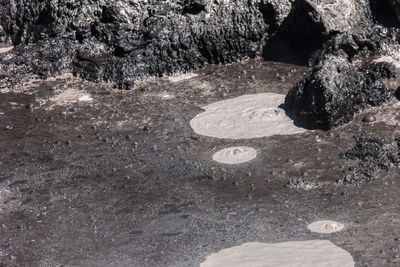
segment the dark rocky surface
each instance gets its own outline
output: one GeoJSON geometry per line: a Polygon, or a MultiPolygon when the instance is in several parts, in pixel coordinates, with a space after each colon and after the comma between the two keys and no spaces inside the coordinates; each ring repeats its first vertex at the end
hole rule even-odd
{"type": "Polygon", "coordinates": [[[239,0],[227,1],[113,1],[59,1],[54,0],[41,2],[35,1],[3,1],[0,7],[0,23],[9,40],[19,47],[8,54],[0,57],[2,72],[0,87],[14,86],[33,77],[47,78],[68,72],[92,81],[107,81],[116,82],[119,87],[128,89],[133,87],[133,82],[147,76],[157,76],[196,69],[206,63],[228,63],[247,58],[253,58],[260,54],[265,41],[281,23],[286,13],[290,11],[291,1],[243,1],[239,0]]]}
{"type": "Polygon", "coordinates": [[[377,178],[377,174],[378,170],[391,171],[394,166],[398,166],[400,162],[400,153],[399,140],[397,137],[394,141],[378,138],[373,138],[364,136],[355,137],[356,144],[353,148],[342,155],[343,158],[354,160],[360,160],[357,164],[347,169],[344,173],[343,179],[338,181],[345,184],[356,184],[354,185],[370,182],[377,178]]]}
{"type": "Polygon", "coordinates": [[[309,72],[305,78],[291,89],[286,97],[285,106],[291,111],[293,116],[299,119],[304,126],[311,129],[330,129],[342,125],[351,121],[356,113],[372,106],[379,106],[394,97],[395,88],[389,88],[383,83],[382,79],[391,79],[397,77],[394,65],[385,62],[375,63],[369,63],[362,66],[358,69],[345,58],[341,56],[328,55],[309,72]]]}
{"type": "MultiPolygon", "coordinates": [[[[330,16],[326,14],[325,24],[325,32],[329,32],[329,24],[333,27],[329,34],[323,35],[321,48],[306,58],[314,69],[290,91],[286,99],[287,108],[292,109],[292,115],[308,128],[330,129],[345,124],[353,119],[354,114],[371,106],[379,106],[393,97],[394,88],[388,88],[383,79],[396,78],[394,67],[383,63],[373,66],[369,62],[378,55],[392,54],[398,52],[399,30],[398,19],[393,15],[387,2],[368,1],[369,6],[359,6],[351,1],[338,1],[336,5],[342,5],[347,11],[343,13],[351,17],[351,22],[359,20],[358,27],[349,22],[344,25],[335,20],[329,21],[330,16]],[[382,71],[391,73],[389,77],[381,76],[382,71]],[[351,7],[355,8],[353,15],[351,7]]],[[[346,21],[347,16],[342,15],[341,21],[346,21]]],[[[334,11],[339,11],[340,7],[334,7],[334,11]]],[[[330,5],[321,3],[324,8],[330,5]]]]}

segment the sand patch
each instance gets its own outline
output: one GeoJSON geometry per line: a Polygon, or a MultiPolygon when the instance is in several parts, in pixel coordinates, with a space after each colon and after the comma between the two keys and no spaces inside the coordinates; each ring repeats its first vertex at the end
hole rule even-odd
{"type": "Polygon", "coordinates": [[[76,89],[70,88],[66,89],[64,89],[58,94],[57,94],[48,100],[51,104],[51,106],[57,106],[68,105],[73,103],[82,102],[89,102],[93,101],[93,98],[88,94],[84,91],[76,89]]]}
{"type": "Polygon", "coordinates": [[[324,234],[329,234],[341,231],[346,228],[345,227],[343,224],[333,221],[325,220],[327,221],[318,221],[308,225],[308,229],[312,232],[324,234]]]}
{"type": "Polygon", "coordinates": [[[212,157],[214,161],[225,164],[238,164],[248,162],[254,159],[257,155],[257,151],[250,147],[239,146],[241,147],[232,147],[226,148],[215,153],[212,157]]]}
{"type": "Polygon", "coordinates": [[[336,246],[328,240],[311,240],[309,241],[302,241],[278,243],[274,244],[254,243],[246,243],[240,246],[225,249],[218,252],[207,257],[206,261],[200,264],[200,267],[289,267],[296,267],[300,266],[315,267],[354,267],[354,262],[352,256],[344,250],[336,246]]]}
{"type": "Polygon", "coordinates": [[[289,118],[281,107],[285,99],[285,95],[269,93],[261,93],[263,94],[246,95],[231,99],[217,102],[204,107],[205,112],[201,113],[191,120],[190,125],[197,134],[218,138],[235,139],[247,139],[272,136],[275,135],[286,135],[304,133],[306,129],[295,126],[293,121],[289,118]]]}
{"type": "Polygon", "coordinates": [[[184,73],[186,74],[181,74],[173,76],[168,77],[168,80],[171,82],[175,83],[186,80],[197,77],[199,75],[195,73],[184,73]]]}
{"type": "Polygon", "coordinates": [[[13,49],[15,47],[11,46],[9,47],[0,47],[0,54],[5,53],[13,49]]]}
{"type": "Polygon", "coordinates": [[[89,95],[85,95],[81,96],[78,100],[80,102],[89,102],[93,101],[93,98],[89,95]]]}
{"type": "Polygon", "coordinates": [[[383,56],[378,58],[373,61],[375,62],[388,62],[394,64],[397,69],[400,69],[400,53],[395,53],[389,56],[383,56]]]}

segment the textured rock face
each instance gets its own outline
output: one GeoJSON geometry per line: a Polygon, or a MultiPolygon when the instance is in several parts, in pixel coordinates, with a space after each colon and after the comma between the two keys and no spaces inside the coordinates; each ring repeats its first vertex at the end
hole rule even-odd
{"type": "Polygon", "coordinates": [[[102,80],[116,82],[123,88],[132,88],[134,80],[149,76],[168,74],[195,69],[206,63],[227,63],[259,55],[265,43],[270,41],[272,37],[294,40],[296,53],[306,50],[304,58],[309,57],[334,32],[348,32],[357,36],[363,36],[370,29],[371,19],[367,3],[353,0],[334,1],[330,0],[193,0],[134,1],[122,0],[117,1],[105,0],[95,1],[91,0],[75,1],[48,0],[44,1],[0,0],[0,26],[4,29],[2,34],[0,28],[0,38],[7,39],[15,45],[25,44],[30,46],[13,50],[7,55],[1,56],[0,87],[14,85],[18,82],[36,77],[41,78],[71,72],[84,78],[95,81],[102,80]],[[304,45],[314,38],[315,45],[304,45]]]}
{"type": "Polygon", "coordinates": [[[340,56],[329,55],[317,65],[316,65],[310,73],[290,91],[286,97],[285,103],[286,107],[290,109],[293,115],[299,119],[305,127],[312,129],[328,129],[339,126],[352,120],[355,113],[368,107],[381,105],[393,96],[394,90],[386,87],[381,79],[396,77],[395,67],[391,64],[384,62],[367,64],[358,69],[345,58],[340,56]]]}
{"type": "Polygon", "coordinates": [[[328,129],[342,125],[352,120],[355,113],[373,106],[379,106],[393,97],[394,89],[386,87],[382,80],[396,77],[395,67],[389,63],[370,64],[360,63],[367,61],[366,58],[372,55],[385,52],[396,51],[396,46],[398,42],[398,29],[387,27],[379,23],[376,19],[380,15],[381,10],[370,10],[366,4],[371,4],[371,7],[376,7],[376,3],[363,1],[313,1],[306,1],[323,15],[318,19],[322,23],[326,38],[323,47],[308,59],[313,68],[288,94],[285,101],[285,105],[304,126],[313,129],[328,129]],[[335,12],[341,12],[337,14],[340,19],[335,21],[335,12]]]}
{"type": "Polygon", "coordinates": [[[367,32],[367,25],[371,23],[368,8],[366,5],[366,1],[342,0],[305,0],[306,4],[310,5],[314,12],[313,17],[322,24],[327,34],[333,32],[339,32],[358,33],[367,32]]]}
{"type": "Polygon", "coordinates": [[[149,75],[161,75],[194,69],[206,63],[227,63],[250,57],[256,57],[260,52],[265,40],[280,23],[289,11],[292,4],[290,0],[281,1],[265,0],[215,0],[153,1],[103,0],[65,1],[55,0],[43,1],[1,0],[0,11],[0,23],[12,44],[33,44],[27,49],[17,49],[6,56],[0,57],[4,73],[12,73],[14,77],[6,77],[0,86],[9,86],[16,76],[38,75],[44,77],[71,71],[87,79],[97,81],[102,80],[119,82],[122,87],[130,87],[133,81],[149,75]],[[22,68],[20,64],[22,59],[27,59],[22,68]]]}
{"type": "Polygon", "coordinates": [[[377,178],[375,173],[379,170],[390,171],[393,166],[399,166],[400,160],[399,139],[397,138],[393,141],[377,138],[373,138],[365,136],[360,136],[355,138],[356,143],[354,148],[342,154],[342,158],[353,160],[360,160],[357,164],[345,170],[343,178],[338,181],[339,183],[350,184],[356,184],[367,183],[377,178]]]}
{"type": "Polygon", "coordinates": [[[338,1],[330,0],[301,0],[294,3],[290,12],[282,24],[277,33],[272,39],[264,48],[264,57],[268,59],[286,61],[298,64],[305,64],[315,51],[321,49],[324,43],[337,34],[347,34],[362,39],[366,39],[371,32],[373,24],[373,18],[368,1],[342,0],[338,1]]]}

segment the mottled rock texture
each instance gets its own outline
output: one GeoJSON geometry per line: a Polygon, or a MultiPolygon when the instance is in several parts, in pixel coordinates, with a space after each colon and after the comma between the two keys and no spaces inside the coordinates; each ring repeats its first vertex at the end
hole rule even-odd
{"type": "Polygon", "coordinates": [[[399,138],[397,138],[393,141],[374,137],[363,136],[354,137],[356,142],[354,147],[348,151],[342,154],[343,158],[351,160],[360,160],[357,164],[344,171],[343,178],[338,180],[339,183],[350,184],[359,184],[371,182],[377,178],[377,171],[382,170],[389,172],[395,166],[399,166],[400,161],[399,138]]]}
{"type": "Polygon", "coordinates": [[[135,81],[150,76],[158,76],[193,70],[207,63],[222,64],[259,56],[269,59],[311,65],[313,70],[290,91],[286,99],[286,105],[306,127],[327,129],[341,125],[351,120],[354,114],[371,106],[380,105],[392,97],[393,88],[387,88],[381,79],[395,77],[393,67],[383,63],[379,68],[364,63],[366,57],[396,51],[399,40],[399,2],[395,0],[241,0],[98,0],[44,0],[0,0],[0,40],[12,43],[16,48],[0,56],[0,88],[16,86],[32,78],[45,78],[69,72],[89,80],[113,82],[120,88],[131,89],[135,87],[135,81]],[[388,77],[381,76],[386,72],[391,73],[388,77]]]}
{"type": "Polygon", "coordinates": [[[352,120],[354,114],[369,107],[381,105],[392,97],[394,93],[393,89],[387,87],[381,80],[382,79],[397,77],[394,66],[386,62],[366,64],[357,69],[345,58],[340,56],[329,55],[325,59],[315,66],[311,72],[288,93],[285,103],[295,117],[299,119],[305,127],[312,129],[328,129],[339,126],[352,120]]]}
{"type": "Polygon", "coordinates": [[[352,120],[354,114],[373,106],[380,106],[394,96],[394,88],[387,88],[384,82],[385,79],[392,79],[397,77],[395,67],[388,63],[368,63],[372,57],[382,53],[389,53],[398,50],[399,32],[395,22],[396,16],[390,17],[390,8],[386,2],[377,3],[373,1],[330,1],[314,1],[315,10],[319,10],[321,17],[320,21],[323,22],[325,32],[329,32],[322,48],[309,57],[309,61],[313,68],[304,78],[289,91],[285,101],[287,108],[291,111],[291,115],[297,118],[303,126],[312,129],[328,129],[342,125],[352,120]],[[379,22],[382,16],[382,4],[386,9],[388,16],[384,23],[379,22]],[[334,11],[338,12],[337,17],[341,19],[334,23],[334,11]],[[388,18],[393,22],[389,28],[388,18]],[[340,8],[345,7],[346,11],[340,8]]]}
{"type": "Polygon", "coordinates": [[[14,45],[25,44],[6,55],[0,56],[0,60],[3,70],[3,78],[0,83],[0,87],[9,86],[19,81],[37,76],[42,77],[52,76],[65,72],[72,72],[87,79],[95,81],[105,80],[119,83],[120,87],[130,88],[135,80],[149,76],[157,76],[196,69],[206,63],[228,63],[259,55],[265,42],[279,26],[291,9],[292,1],[262,0],[184,0],[116,1],[106,0],[94,1],[52,0],[44,1],[0,0],[0,23],[7,37],[14,45]]]}

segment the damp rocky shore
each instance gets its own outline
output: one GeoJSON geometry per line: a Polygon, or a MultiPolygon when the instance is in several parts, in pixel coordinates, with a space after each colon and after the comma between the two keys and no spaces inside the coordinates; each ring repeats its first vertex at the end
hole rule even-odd
{"type": "Polygon", "coordinates": [[[400,250],[397,228],[398,214],[400,108],[397,99],[399,95],[399,67],[400,13],[398,1],[258,0],[107,1],[55,1],[0,1],[0,131],[0,265],[52,265],[196,266],[212,253],[247,242],[275,243],[293,240],[302,241],[327,238],[308,231],[306,225],[320,219],[330,219],[344,223],[346,230],[329,236],[329,240],[349,252],[357,266],[399,266],[400,250]],[[217,139],[195,133],[189,123],[206,105],[231,98],[264,93],[286,95],[284,109],[297,125],[307,128],[291,136],[283,134],[238,140],[217,139]],[[229,166],[213,161],[211,155],[227,147],[255,147],[258,153],[251,162],[229,166]]]}
{"type": "Polygon", "coordinates": [[[136,88],[136,82],[147,77],[168,75],[194,70],[206,64],[226,64],[249,58],[263,57],[268,60],[275,60],[299,64],[308,64],[313,69],[287,94],[286,105],[306,128],[328,129],[348,123],[356,113],[372,106],[379,106],[393,97],[397,88],[384,82],[397,77],[393,63],[397,62],[399,44],[399,4],[394,0],[379,1],[375,0],[364,1],[342,0],[338,1],[290,0],[259,0],[243,1],[239,0],[125,1],[61,1],[51,0],[47,1],[3,1],[0,10],[0,40],[14,45],[15,49],[0,56],[1,67],[0,88],[15,87],[33,78],[47,78],[68,73],[95,82],[113,82],[116,87],[129,90],[136,88]],[[391,62],[370,63],[378,57],[391,57],[391,62]]]}

